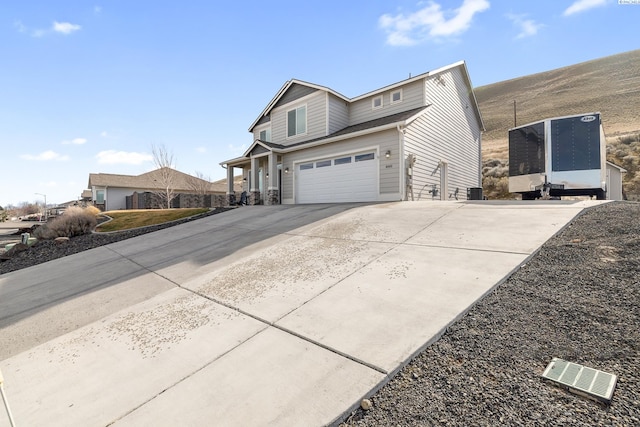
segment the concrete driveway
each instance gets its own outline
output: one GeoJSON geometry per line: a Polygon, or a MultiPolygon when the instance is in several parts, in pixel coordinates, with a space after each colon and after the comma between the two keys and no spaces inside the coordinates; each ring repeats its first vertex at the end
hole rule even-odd
{"type": "MultiPolygon", "coordinates": [[[[331,205],[246,207],[0,276],[0,363],[11,408],[18,425],[110,425],[323,425],[333,423],[389,378],[414,355],[433,341],[474,303],[497,285],[584,208],[600,202],[413,202],[366,205],[331,205]]],[[[5,421],[0,407],[0,425],[5,421]]]]}

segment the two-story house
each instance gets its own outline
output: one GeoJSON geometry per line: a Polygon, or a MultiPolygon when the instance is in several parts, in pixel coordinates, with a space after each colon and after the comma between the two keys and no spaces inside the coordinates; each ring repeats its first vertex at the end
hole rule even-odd
{"type": "MultiPolygon", "coordinates": [[[[484,127],[465,62],[460,62],[413,77],[353,98],[348,98],[329,88],[294,79],[286,82],[249,128],[254,141],[242,156],[221,163],[227,170],[228,182],[233,182],[234,168],[242,169],[244,187],[250,204],[284,204],[424,200],[452,200],[466,197],[467,189],[481,187],[481,135],[484,127]]],[[[238,197],[230,184],[227,191],[230,203],[238,197]]]]}

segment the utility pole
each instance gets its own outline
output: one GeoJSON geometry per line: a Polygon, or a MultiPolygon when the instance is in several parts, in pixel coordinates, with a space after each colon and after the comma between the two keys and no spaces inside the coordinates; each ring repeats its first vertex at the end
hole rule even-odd
{"type": "Polygon", "coordinates": [[[517,121],[516,104],[516,100],[513,101],[513,106],[514,124],[514,128],[517,127],[517,121]]]}

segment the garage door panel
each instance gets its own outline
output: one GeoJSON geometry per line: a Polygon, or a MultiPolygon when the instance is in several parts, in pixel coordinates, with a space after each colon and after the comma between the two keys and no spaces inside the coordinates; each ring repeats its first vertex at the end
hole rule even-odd
{"type": "MultiPolygon", "coordinates": [[[[296,169],[296,203],[318,203],[364,201],[376,201],[378,197],[378,159],[368,160],[356,162],[355,155],[364,153],[351,154],[351,162],[335,165],[331,158],[331,166],[317,167],[317,163],[326,164],[328,159],[321,159],[313,162],[314,167],[307,169],[302,169],[299,164],[296,169]]],[[[303,163],[308,166],[312,162],[303,163]]],[[[339,156],[342,159],[349,156],[339,156]]]]}

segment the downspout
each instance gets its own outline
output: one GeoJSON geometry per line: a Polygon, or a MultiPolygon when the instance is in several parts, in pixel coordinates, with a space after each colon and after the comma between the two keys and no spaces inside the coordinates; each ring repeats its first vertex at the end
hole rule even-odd
{"type": "Polygon", "coordinates": [[[400,167],[399,180],[401,201],[406,201],[406,188],[407,180],[405,159],[404,148],[404,129],[402,124],[398,124],[396,127],[399,134],[399,152],[400,158],[399,163],[400,167]]]}
{"type": "Polygon", "coordinates": [[[482,138],[483,132],[480,128],[479,135],[479,187],[482,188],[483,186],[483,178],[482,171],[483,167],[482,158],[482,138]]]}

